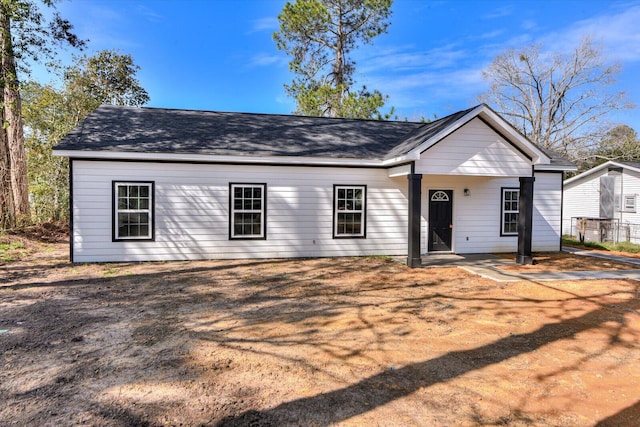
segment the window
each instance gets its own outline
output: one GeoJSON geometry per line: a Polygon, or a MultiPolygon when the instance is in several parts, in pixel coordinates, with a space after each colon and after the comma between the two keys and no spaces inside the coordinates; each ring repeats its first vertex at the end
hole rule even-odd
{"type": "Polygon", "coordinates": [[[366,237],[366,186],[354,186],[334,185],[334,238],[362,238],[366,237]]]}
{"type": "Polygon", "coordinates": [[[624,201],[623,210],[626,212],[636,212],[636,199],[635,195],[625,195],[624,197],[624,201]]]}
{"type": "Polygon", "coordinates": [[[113,181],[113,204],[114,208],[113,221],[113,241],[126,240],[153,240],[154,236],[153,219],[154,189],[154,182],[117,182],[113,181]]]}
{"type": "Polygon", "coordinates": [[[510,235],[517,235],[518,229],[519,207],[519,189],[507,188],[502,188],[501,226],[501,235],[509,236],[510,235]]]}
{"type": "Polygon", "coordinates": [[[266,223],[265,219],[266,207],[266,184],[250,184],[232,183],[230,186],[230,239],[266,239],[266,223]]]}

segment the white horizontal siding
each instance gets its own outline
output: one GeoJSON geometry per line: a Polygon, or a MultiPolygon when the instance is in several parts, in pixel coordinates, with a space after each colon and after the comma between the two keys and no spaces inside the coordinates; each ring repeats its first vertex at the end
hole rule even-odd
{"type": "MultiPolygon", "coordinates": [[[[630,227],[630,241],[633,243],[640,244],[640,174],[634,171],[628,169],[624,169],[622,180],[621,196],[634,196],[635,198],[636,207],[635,212],[622,211],[618,214],[622,228],[621,239],[626,239],[625,229],[630,227]]],[[[624,197],[621,197],[621,203],[624,203],[624,197]]]]}
{"type": "MultiPolygon", "coordinates": [[[[324,168],[150,163],[82,161],[73,161],[73,232],[74,262],[293,257],[322,256],[407,255],[407,180],[404,176],[389,178],[386,169],[324,168]],[[112,242],[112,185],[113,181],[155,181],[155,242],[112,242]],[[229,240],[229,182],[267,183],[267,240],[229,240]],[[367,239],[333,239],[333,184],[367,185],[367,239]]],[[[469,177],[444,175],[424,175],[421,235],[423,254],[427,247],[428,190],[433,189],[449,189],[454,191],[453,210],[454,221],[453,250],[458,253],[513,252],[517,249],[517,236],[500,236],[500,221],[501,187],[519,187],[518,178],[469,177]],[[470,190],[470,197],[462,195],[465,188],[470,190]]],[[[560,174],[537,174],[534,189],[536,208],[534,212],[534,250],[552,250],[550,244],[558,242],[560,174]]]]}
{"type": "Polygon", "coordinates": [[[576,217],[599,217],[600,211],[599,205],[600,193],[600,177],[607,175],[608,171],[605,169],[593,173],[564,186],[563,199],[563,234],[572,234],[572,229],[571,218],[576,217]]]}
{"type": "Polygon", "coordinates": [[[486,176],[505,177],[531,176],[531,161],[483,122],[476,118],[422,153],[420,159],[416,163],[416,173],[443,175],[486,176]]]}
{"type": "Polygon", "coordinates": [[[549,173],[535,172],[534,193],[533,226],[532,235],[532,251],[560,251],[561,237],[562,177],[562,173],[549,173]]]}
{"type": "Polygon", "coordinates": [[[78,262],[290,257],[372,255],[376,254],[405,255],[407,250],[407,220],[406,177],[390,178],[384,169],[284,167],[87,161],[75,160],[73,164],[73,233],[74,261],[78,262]],[[155,181],[155,242],[136,241],[112,242],[112,185],[113,181],[155,181]],[[229,182],[267,183],[267,240],[229,240],[229,182]],[[333,184],[367,185],[367,239],[333,239],[333,184]]]}
{"type": "Polygon", "coordinates": [[[423,198],[422,209],[423,213],[422,234],[423,253],[427,252],[426,238],[428,234],[428,190],[453,190],[453,251],[461,254],[470,253],[515,252],[517,248],[517,236],[500,236],[501,198],[501,187],[519,187],[519,182],[517,178],[464,177],[459,176],[423,176],[423,198]],[[470,195],[464,196],[464,188],[469,189],[470,195]]]}
{"type": "MultiPolygon", "coordinates": [[[[501,236],[501,191],[503,187],[519,188],[519,178],[463,177],[459,176],[423,176],[422,228],[422,252],[427,254],[428,216],[428,190],[453,190],[453,251],[457,253],[493,253],[517,251],[517,236],[501,236]],[[470,196],[464,196],[465,187],[470,192],[470,196]]],[[[534,202],[532,242],[533,251],[557,251],[560,247],[561,193],[562,173],[537,173],[534,185],[534,202]]]]}

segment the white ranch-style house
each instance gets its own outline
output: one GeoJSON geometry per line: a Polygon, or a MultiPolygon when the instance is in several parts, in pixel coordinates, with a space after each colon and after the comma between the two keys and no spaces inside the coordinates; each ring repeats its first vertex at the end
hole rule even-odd
{"type": "Polygon", "coordinates": [[[628,162],[608,161],[602,164],[566,180],[564,184],[563,217],[563,229],[566,234],[571,234],[577,237],[582,233],[585,239],[591,241],[627,241],[640,244],[640,209],[638,205],[640,197],[640,162],[628,162]]]}
{"type": "Polygon", "coordinates": [[[575,170],[575,166],[530,142],[485,104],[427,123],[398,122],[237,113],[102,106],[92,113],[56,147],[53,154],[70,158],[71,218],[71,260],[81,262],[356,256],[375,255],[406,255],[408,266],[420,266],[422,256],[439,252],[470,253],[516,252],[519,263],[531,262],[531,251],[559,251],[561,246],[562,171],[575,170]]]}

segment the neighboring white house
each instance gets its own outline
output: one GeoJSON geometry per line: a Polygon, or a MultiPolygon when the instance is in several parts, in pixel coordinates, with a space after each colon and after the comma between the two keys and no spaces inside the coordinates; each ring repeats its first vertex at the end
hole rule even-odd
{"type": "Polygon", "coordinates": [[[634,243],[640,243],[640,210],[638,206],[638,202],[640,195],[640,163],[609,161],[566,180],[564,184],[563,215],[563,229],[565,233],[579,236],[579,218],[585,218],[588,223],[582,226],[588,228],[586,238],[590,240],[601,240],[630,241],[634,243]]]}
{"type": "Polygon", "coordinates": [[[75,262],[383,255],[408,255],[409,265],[418,266],[422,255],[434,252],[474,253],[515,252],[518,248],[518,222],[528,217],[527,233],[534,251],[558,251],[561,243],[562,172],[576,167],[531,143],[485,104],[427,123],[393,122],[310,117],[102,106],[89,116],[56,147],[53,154],[70,157],[71,219],[71,259],[75,262]],[[532,207],[527,215],[520,215],[520,203],[532,207]],[[519,189],[535,180],[533,191],[519,189]]]}

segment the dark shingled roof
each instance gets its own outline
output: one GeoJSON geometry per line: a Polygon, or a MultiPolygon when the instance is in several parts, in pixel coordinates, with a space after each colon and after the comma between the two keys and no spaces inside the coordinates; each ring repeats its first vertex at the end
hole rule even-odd
{"type": "Polygon", "coordinates": [[[342,158],[381,159],[408,134],[426,125],[421,123],[337,119],[284,115],[276,115],[121,107],[103,105],[91,114],[55,147],[59,150],[107,151],[155,153],[172,153],[241,156],[298,156],[342,158]]]}
{"type": "MultiPolygon", "coordinates": [[[[328,118],[284,115],[142,108],[103,105],[94,111],[56,146],[55,150],[103,152],[158,153],[259,157],[284,156],[379,160],[395,158],[404,155],[466,115],[477,107],[461,111],[429,123],[328,118]]],[[[573,165],[564,159],[545,149],[555,165],[573,165]]]]}
{"type": "Polygon", "coordinates": [[[240,156],[294,156],[363,159],[382,159],[404,154],[470,111],[466,110],[430,123],[325,118],[285,115],[278,115],[123,107],[103,105],[91,114],[56,146],[55,150],[105,151],[155,153],[171,153],[240,156]]]}

